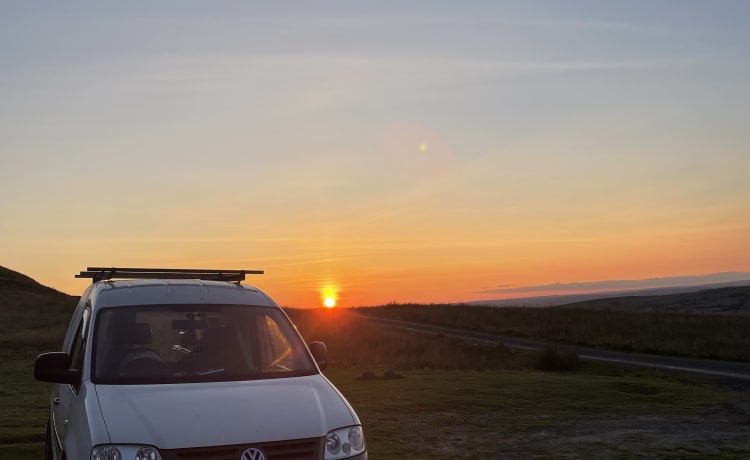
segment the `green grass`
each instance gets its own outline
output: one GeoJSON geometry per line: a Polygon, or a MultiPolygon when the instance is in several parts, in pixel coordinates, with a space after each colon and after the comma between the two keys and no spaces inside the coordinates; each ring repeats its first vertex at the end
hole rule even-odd
{"type": "Polygon", "coordinates": [[[592,309],[565,307],[533,308],[517,307],[489,307],[454,305],[394,305],[355,309],[360,314],[504,335],[523,337],[567,344],[596,347],[625,351],[633,351],[736,361],[750,361],[750,315],[698,314],[690,312],[627,310],[596,308],[592,309]]]}
{"type": "MultiPolygon", "coordinates": [[[[684,455],[695,452],[695,458],[743,458],[750,454],[750,398],[744,390],[717,385],[709,379],[691,380],[674,375],[624,369],[600,364],[584,364],[580,371],[559,373],[504,369],[475,371],[416,369],[397,371],[404,378],[364,380],[357,378],[368,369],[380,377],[389,368],[385,367],[333,364],[325,373],[338,387],[357,411],[364,425],[371,458],[447,459],[460,458],[495,458],[502,452],[510,457],[551,458],[594,458],[692,457],[684,455]],[[696,434],[682,442],[673,427],[693,430],[696,434]],[[734,438],[722,441],[715,438],[718,432],[733,433],[734,438]],[[652,425],[653,432],[638,432],[642,424],[652,425]],[[624,430],[632,431],[630,437],[618,435],[624,430]],[[703,431],[710,421],[713,431],[703,431]]],[[[50,385],[34,381],[31,374],[34,354],[16,353],[2,356],[4,372],[0,378],[0,402],[4,415],[0,420],[0,459],[41,459],[50,385]]]]}
{"type": "Polygon", "coordinates": [[[32,292],[4,292],[0,289],[0,349],[7,351],[36,353],[42,350],[59,350],[67,327],[79,298],[60,294],[47,295],[42,293],[32,292]]]}
{"type": "MultiPolygon", "coordinates": [[[[750,417],[748,396],[744,392],[681,379],[671,375],[619,369],[607,366],[585,366],[584,370],[573,373],[552,373],[504,370],[482,371],[409,370],[399,372],[401,379],[360,380],[363,368],[334,365],[325,372],[355,408],[364,425],[371,458],[445,459],[462,458],[494,458],[502,452],[512,457],[559,458],[582,458],[593,452],[592,458],[690,457],[691,452],[698,458],[743,458],[750,454],[750,441],[716,442],[713,431],[681,443],[671,427],[681,423],[699,432],[703,420],[726,420],[714,428],[742,436],[734,417],[750,417]],[[637,432],[641,422],[660,425],[666,434],[637,432]],[[633,431],[626,445],[617,433],[626,429],[633,431]],[[678,444],[657,445],[657,439],[677,438],[678,444]],[[581,425],[593,433],[577,433],[581,425]],[[585,438],[569,443],[570,438],[585,438]]],[[[4,360],[11,370],[3,375],[0,399],[5,415],[0,421],[0,459],[42,458],[49,385],[33,382],[30,377],[30,357],[17,356],[4,360]]],[[[372,368],[380,376],[386,369],[372,368]]]]}
{"type": "Polygon", "coordinates": [[[468,342],[438,334],[427,334],[390,327],[349,313],[345,310],[303,309],[286,309],[287,313],[294,322],[305,339],[309,341],[323,341],[328,346],[330,362],[348,366],[376,366],[394,369],[436,369],[451,370],[520,369],[533,367],[534,359],[532,355],[500,345],[494,345],[468,342]]]}
{"type": "Polygon", "coordinates": [[[0,418],[0,458],[41,458],[43,451],[43,445],[47,416],[49,408],[49,394],[52,385],[36,382],[33,378],[33,361],[36,355],[29,353],[3,353],[0,358],[2,364],[3,372],[0,377],[0,406],[4,415],[0,418]]]}
{"type": "MultiPolygon", "coordinates": [[[[728,442],[716,442],[711,433],[695,436],[681,443],[674,427],[698,425],[713,410],[742,403],[746,409],[748,402],[746,396],[734,392],[682,381],[671,376],[641,372],[600,373],[601,367],[578,373],[553,373],[508,371],[462,372],[416,370],[403,372],[404,378],[396,380],[357,380],[360,369],[336,367],[325,372],[354,406],[363,422],[371,458],[449,459],[458,458],[495,458],[502,453],[508,457],[581,458],[592,452],[592,458],[660,457],[692,451],[721,458],[739,458],[750,454],[750,443],[743,441],[741,446],[728,442]],[[638,432],[639,428],[647,424],[661,426],[663,431],[638,432]],[[625,430],[633,432],[626,445],[619,433],[625,430]]],[[[731,420],[723,425],[724,430],[737,430],[731,420]]]]}

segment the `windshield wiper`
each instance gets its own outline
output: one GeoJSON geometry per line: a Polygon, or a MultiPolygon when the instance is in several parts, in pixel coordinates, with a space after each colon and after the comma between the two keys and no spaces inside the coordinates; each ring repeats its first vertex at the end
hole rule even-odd
{"type": "Polygon", "coordinates": [[[224,368],[219,368],[221,369],[210,369],[205,371],[197,372],[196,371],[195,375],[205,376],[206,375],[210,375],[222,372],[226,371],[225,370],[224,368]]]}

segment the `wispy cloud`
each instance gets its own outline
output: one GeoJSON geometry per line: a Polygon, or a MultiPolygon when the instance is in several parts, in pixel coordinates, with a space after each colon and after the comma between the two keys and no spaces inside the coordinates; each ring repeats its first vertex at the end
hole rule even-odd
{"type": "Polygon", "coordinates": [[[652,278],[637,280],[608,280],[587,282],[561,283],[514,287],[501,287],[481,290],[482,294],[536,293],[541,292],[599,291],[616,290],[641,289],[706,284],[750,280],[750,272],[725,272],[704,275],[652,278]]]}

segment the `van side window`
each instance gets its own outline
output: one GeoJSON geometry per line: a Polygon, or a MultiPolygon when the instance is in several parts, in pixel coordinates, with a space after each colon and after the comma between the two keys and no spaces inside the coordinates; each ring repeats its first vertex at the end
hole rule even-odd
{"type": "MultiPolygon", "coordinates": [[[[81,321],[77,329],[71,349],[69,352],[71,358],[70,367],[74,369],[82,370],[84,361],[86,339],[90,314],[90,309],[86,308],[83,313],[81,321]]],[[[77,393],[80,388],[80,383],[74,385],[74,388],[77,393]]]]}

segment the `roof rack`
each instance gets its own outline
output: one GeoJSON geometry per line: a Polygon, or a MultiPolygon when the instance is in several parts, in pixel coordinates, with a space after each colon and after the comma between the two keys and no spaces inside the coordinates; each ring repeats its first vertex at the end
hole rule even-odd
{"type": "Polygon", "coordinates": [[[92,278],[92,283],[104,280],[109,280],[114,278],[125,279],[194,279],[224,281],[244,281],[247,274],[263,274],[264,270],[228,270],[206,269],[175,269],[153,268],[134,268],[112,267],[87,267],[86,271],[82,271],[74,277],[77,278],[92,278]]]}

